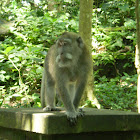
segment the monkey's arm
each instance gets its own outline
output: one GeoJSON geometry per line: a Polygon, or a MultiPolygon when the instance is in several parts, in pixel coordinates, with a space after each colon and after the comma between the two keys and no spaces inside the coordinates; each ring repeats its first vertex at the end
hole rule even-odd
{"type": "Polygon", "coordinates": [[[83,75],[83,77],[82,75],[78,81],[77,80],[76,88],[75,99],[74,97],[73,103],[76,110],[78,109],[78,106],[81,98],[84,92],[87,82],[87,75],[83,75]]]}
{"type": "Polygon", "coordinates": [[[65,83],[69,83],[64,80],[61,80],[61,85],[59,81],[59,84],[56,83],[56,85],[58,92],[59,93],[62,100],[64,104],[64,106],[66,110],[66,114],[68,119],[72,125],[76,123],[77,122],[77,118],[78,114],[76,111],[71,99],[68,89],[68,85],[65,83]]]}

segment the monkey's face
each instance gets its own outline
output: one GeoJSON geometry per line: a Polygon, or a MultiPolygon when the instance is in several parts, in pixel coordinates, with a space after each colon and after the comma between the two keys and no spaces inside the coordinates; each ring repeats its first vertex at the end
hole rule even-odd
{"type": "Polygon", "coordinates": [[[56,43],[57,54],[56,59],[56,63],[57,63],[59,67],[70,67],[76,63],[77,63],[79,56],[82,52],[81,48],[78,45],[78,43],[76,39],[66,38],[60,38],[56,43]]]}

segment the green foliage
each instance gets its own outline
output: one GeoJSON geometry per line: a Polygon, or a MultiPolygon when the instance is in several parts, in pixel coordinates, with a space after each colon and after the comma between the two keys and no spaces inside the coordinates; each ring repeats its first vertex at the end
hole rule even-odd
{"type": "Polygon", "coordinates": [[[99,101],[103,108],[112,109],[123,110],[127,110],[136,111],[136,101],[137,97],[136,94],[137,86],[136,88],[137,75],[129,76],[128,74],[124,73],[125,76],[121,77],[118,77],[108,80],[105,76],[101,77],[99,82],[96,81],[95,83],[96,95],[99,101]]]}
{"type": "MultiPolygon", "coordinates": [[[[6,37],[4,41],[0,43],[0,63],[1,61],[0,68],[0,97],[1,95],[0,105],[3,107],[7,107],[12,106],[17,107],[21,107],[40,106],[40,101],[39,97],[41,80],[43,68],[43,64],[44,58],[49,48],[55,41],[60,34],[65,31],[72,31],[76,32],[78,29],[78,20],[76,16],[74,21],[68,12],[64,14],[59,14],[55,11],[48,11],[46,10],[42,11],[42,7],[38,7],[38,9],[32,10],[31,5],[27,2],[22,6],[14,0],[9,2],[9,7],[3,7],[2,11],[0,12],[6,20],[14,20],[14,26],[10,29],[11,35],[6,37]],[[39,11],[43,13],[39,15],[39,11]]],[[[44,7],[45,9],[45,4],[44,7]]]]}
{"type": "Polygon", "coordinates": [[[96,95],[99,101],[103,108],[111,109],[126,110],[136,111],[136,87],[137,75],[132,75],[137,72],[133,69],[134,65],[134,53],[136,42],[136,38],[135,33],[136,29],[135,16],[135,8],[134,1],[130,0],[126,0],[120,1],[116,0],[112,1],[113,0],[108,0],[104,3],[101,3],[98,8],[94,10],[93,28],[94,26],[93,34],[95,50],[93,57],[94,61],[94,65],[99,68],[94,72],[96,81],[95,82],[95,89],[96,95]],[[123,72],[131,74],[129,75],[123,72]]]}
{"type": "MultiPolygon", "coordinates": [[[[67,31],[78,32],[78,26],[79,0],[54,0],[55,4],[54,5],[53,10],[48,10],[49,1],[45,1],[43,0],[38,3],[34,3],[28,0],[21,1],[13,0],[2,0],[0,3],[0,17],[5,20],[14,22],[14,26],[10,30],[10,34],[5,35],[4,41],[0,42],[0,107],[40,107],[40,87],[44,58],[48,50],[62,32],[67,31]]],[[[97,97],[103,107],[104,108],[124,110],[135,110],[136,106],[136,72],[134,68],[134,56],[136,41],[136,37],[135,33],[136,29],[135,14],[135,0],[107,0],[105,1],[99,1],[94,3],[93,7],[93,26],[92,30],[93,48],[93,57],[94,65],[98,68],[94,71],[95,79],[95,88],[97,97]]],[[[87,100],[85,106],[93,106],[91,101],[87,100]]]]}
{"type": "Polygon", "coordinates": [[[114,0],[114,1],[109,0],[104,3],[100,3],[99,7],[95,9],[94,8],[93,19],[93,44],[94,48],[93,49],[94,53],[93,54],[94,64],[98,69],[95,76],[98,80],[98,77],[105,75],[108,77],[106,78],[112,78],[118,76],[123,75],[123,72],[127,72],[129,74],[135,74],[136,72],[134,68],[134,56],[136,41],[136,33],[135,35],[136,30],[135,13],[134,1],[131,0],[127,1],[123,0],[123,1],[114,0]],[[110,69],[111,73],[109,71],[110,75],[106,73],[105,73],[104,69],[108,69],[106,72],[110,69]]]}

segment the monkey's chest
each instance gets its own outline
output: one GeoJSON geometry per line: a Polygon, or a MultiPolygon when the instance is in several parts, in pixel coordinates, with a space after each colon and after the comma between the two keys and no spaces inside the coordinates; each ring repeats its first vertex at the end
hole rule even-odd
{"type": "Polygon", "coordinates": [[[68,78],[69,76],[69,81],[71,82],[75,82],[78,78],[78,72],[77,71],[73,71],[69,73],[68,78]]]}

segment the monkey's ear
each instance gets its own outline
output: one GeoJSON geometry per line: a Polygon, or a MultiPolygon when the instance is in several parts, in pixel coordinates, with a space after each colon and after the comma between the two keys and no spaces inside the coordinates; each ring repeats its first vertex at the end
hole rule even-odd
{"type": "Polygon", "coordinates": [[[63,32],[62,35],[65,35],[69,32],[63,32]]]}
{"type": "Polygon", "coordinates": [[[60,43],[60,42],[59,38],[56,42],[56,47],[58,47],[60,43]]]}
{"type": "Polygon", "coordinates": [[[84,47],[84,43],[81,37],[78,37],[77,40],[79,47],[82,48],[84,47]]]}

